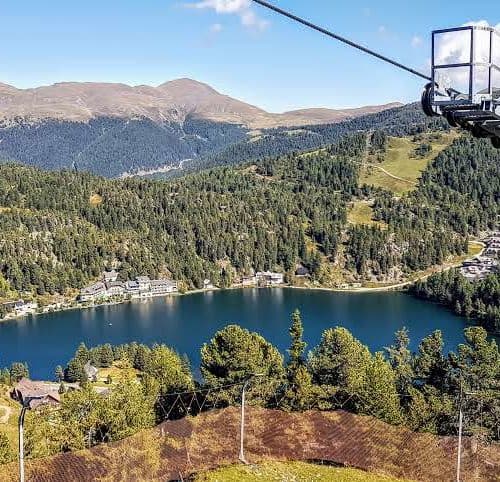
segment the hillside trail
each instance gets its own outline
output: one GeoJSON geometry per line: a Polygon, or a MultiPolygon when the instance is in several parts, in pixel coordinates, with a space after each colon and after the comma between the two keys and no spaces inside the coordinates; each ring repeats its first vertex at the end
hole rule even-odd
{"type": "Polygon", "coordinates": [[[371,146],[371,136],[374,130],[369,130],[366,135],[366,146],[364,158],[362,161],[353,161],[353,162],[362,166],[366,166],[375,168],[379,170],[388,176],[394,179],[416,186],[417,184],[416,182],[397,176],[391,173],[381,166],[375,163],[369,162],[369,154],[371,146]]]}

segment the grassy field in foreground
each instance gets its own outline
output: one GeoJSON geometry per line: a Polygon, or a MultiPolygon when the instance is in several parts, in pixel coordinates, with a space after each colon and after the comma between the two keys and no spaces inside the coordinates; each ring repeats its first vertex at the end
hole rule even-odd
{"type": "Polygon", "coordinates": [[[398,482],[402,480],[366,472],[359,470],[317,465],[300,462],[267,462],[267,463],[256,465],[241,465],[233,466],[198,475],[195,479],[196,482],[251,482],[255,481],[298,482],[322,481],[343,482],[398,482]]]}
{"type": "Polygon", "coordinates": [[[369,158],[367,162],[372,163],[384,169],[389,173],[397,177],[410,181],[406,182],[391,177],[376,167],[370,166],[365,166],[360,179],[360,184],[367,184],[386,189],[400,195],[415,189],[415,183],[419,178],[421,173],[434,158],[457,138],[457,134],[453,131],[448,133],[442,133],[441,138],[436,140],[428,140],[424,138],[423,141],[413,142],[411,138],[389,138],[387,150],[384,156],[384,160],[380,163],[369,158]],[[431,144],[432,149],[429,154],[423,157],[414,157],[414,150],[423,142],[431,144]]]}

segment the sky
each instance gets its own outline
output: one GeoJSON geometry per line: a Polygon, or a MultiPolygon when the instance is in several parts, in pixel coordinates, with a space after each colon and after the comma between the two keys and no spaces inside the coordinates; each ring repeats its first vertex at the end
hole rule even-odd
{"type": "MultiPolygon", "coordinates": [[[[26,88],[66,81],[92,81],[155,85],[177,78],[188,77],[207,83],[222,92],[273,112],[310,107],[342,108],[399,101],[404,102],[414,101],[419,97],[424,81],[270,12],[245,0],[0,0],[0,19],[3,40],[0,44],[0,81],[21,88],[26,88]]],[[[426,73],[429,69],[430,47],[430,32],[434,29],[458,26],[467,22],[484,20],[495,26],[500,23],[498,0],[376,0],[269,0],[280,6],[379,52],[426,73]]]]}

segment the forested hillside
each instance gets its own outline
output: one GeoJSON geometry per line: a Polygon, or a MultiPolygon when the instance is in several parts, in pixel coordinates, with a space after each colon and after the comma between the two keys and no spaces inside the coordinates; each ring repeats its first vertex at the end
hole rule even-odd
{"type": "Polygon", "coordinates": [[[192,160],[184,165],[184,171],[170,171],[160,177],[177,177],[186,173],[209,167],[238,164],[238,163],[324,147],[336,142],[347,134],[362,131],[379,130],[384,132],[388,135],[398,136],[413,135],[430,130],[447,130],[449,125],[441,119],[429,118],[424,115],[419,104],[411,104],[404,106],[386,110],[381,112],[360,117],[340,123],[298,127],[294,129],[282,128],[263,130],[260,134],[226,148],[219,152],[208,154],[192,160]]]}
{"type": "Polygon", "coordinates": [[[238,125],[188,118],[183,123],[167,122],[155,122],[146,118],[135,118],[129,119],[106,117],[101,117],[85,122],[72,122],[60,120],[48,120],[31,123],[22,122],[0,126],[0,160],[18,160],[28,165],[51,170],[68,168],[91,172],[108,177],[117,177],[122,174],[168,166],[177,166],[181,160],[194,158],[219,151],[229,145],[243,140],[247,134],[247,129],[238,125]]]}
{"type": "Polygon", "coordinates": [[[377,113],[334,124],[288,128],[265,129],[251,132],[243,125],[211,121],[188,115],[184,121],[154,121],[145,117],[96,117],[87,122],[60,120],[41,120],[28,122],[21,119],[0,121],[0,161],[19,161],[25,164],[45,169],[74,169],[93,173],[107,177],[117,177],[123,174],[178,167],[180,162],[191,159],[183,164],[183,169],[174,169],[161,176],[170,177],[221,165],[231,165],[250,160],[281,155],[326,146],[335,142],[347,133],[378,128],[392,135],[405,135],[418,133],[430,128],[447,128],[441,120],[427,119],[416,104],[377,113]]]}
{"type": "Polygon", "coordinates": [[[492,225],[499,210],[499,184],[492,182],[483,187],[485,179],[498,179],[499,162],[493,162],[497,153],[484,141],[458,140],[435,160],[424,174],[417,189],[401,199],[383,190],[359,185],[360,163],[369,144],[371,151],[385,149],[384,132],[376,131],[368,140],[363,132],[348,136],[327,149],[308,154],[292,154],[235,167],[218,168],[169,182],[133,179],[109,180],[74,171],[50,172],[9,164],[0,167],[0,219],[3,229],[0,247],[0,296],[6,297],[11,291],[33,291],[39,294],[64,292],[69,288],[79,288],[97,276],[104,267],[117,266],[125,276],[168,274],[184,283],[185,288],[200,287],[207,277],[220,286],[229,286],[238,275],[269,269],[285,272],[290,281],[299,263],[310,271],[311,279],[329,287],[343,281],[398,281],[417,270],[442,263],[451,256],[466,253],[468,236],[492,225]],[[374,199],[374,215],[383,221],[382,225],[347,224],[348,204],[357,199],[374,199]],[[467,189],[458,179],[469,171],[467,189]],[[457,169],[450,169],[449,161],[456,157],[457,169]]]}

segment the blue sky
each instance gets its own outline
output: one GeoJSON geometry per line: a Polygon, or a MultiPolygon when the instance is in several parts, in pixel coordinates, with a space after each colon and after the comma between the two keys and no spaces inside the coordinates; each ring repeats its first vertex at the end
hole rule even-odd
{"type": "MultiPolygon", "coordinates": [[[[275,112],[304,107],[349,107],[395,101],[411,101],[418,98],[423,81],[264,10],[260,7],[244,8],[244,0],[47,0],[1,0],[0,14],[3,41],[0,45],[0,81],[24,88],[62,81],[101,81],[156,85],[173,78],[188,77],[209,83],[220,91],[275,112]],[[210,6],[225,5],[234,13],[218,12],[210,6]],[[198,8],[186,8],[185,3],[198,4],[198,8]]],[[[487,20],[491,25],[500,23],[498,0],[417,0],[271,0],[279,5],[378,51],[424,71],[428,69],[430,30],[460,25],[468,21],[487,20]]]]}

